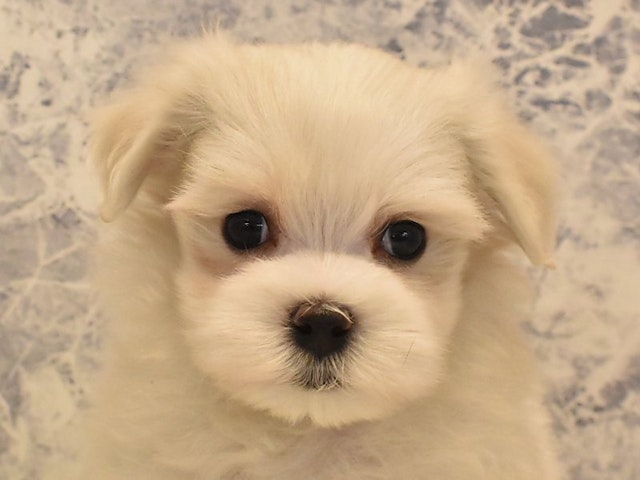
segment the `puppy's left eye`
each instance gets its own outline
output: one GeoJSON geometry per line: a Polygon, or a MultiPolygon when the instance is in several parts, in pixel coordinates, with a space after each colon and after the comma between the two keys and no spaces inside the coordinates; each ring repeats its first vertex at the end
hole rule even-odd
{"type": "Polygon", "coordinates": [[[384,232],[381,240],[382,246],[388,254],[398,259],[407,261],[418,258],[424,251],[426,247],[427,238],[425,230],[420,224],[409,220],[405,220],[389,224],[384,232]]]}
{"type": "Polygon", "coordinates": [[[231,214],[226,217],[223,229],[223,236],[228,245],[238,250],[247,250],[255,248],[261,245],[267,241],[269,237],[269,230],[267,221],[264,215],[257,211],[251,210],[246,210],[231,214]]]}

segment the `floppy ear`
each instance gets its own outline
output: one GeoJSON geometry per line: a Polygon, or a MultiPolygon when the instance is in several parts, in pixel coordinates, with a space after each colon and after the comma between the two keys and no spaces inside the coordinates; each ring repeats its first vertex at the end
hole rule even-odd
{"type": "Polygon", "coordinates": [[[556,225],[556,169],[549,153],[538,139],[522,125],[516,116],[509,111],[491,81],[477,77],[477,67],[467,64],[460,64],[450,67],[449,83],[455,103],[455,128],[463,143],[473,176],[478,184],[494,201],[501,219],[533,264],[552,267],[556,225]]]}
{"type": "Polygon", "coordinates": [[[210,37],[208,46],[202,47],[198,42],[188,43],[177,47],[167,62],[151,70],[139,80],[136,89],[125,93],[115,102],[98,113],[95,120],[91,156],[100,178],[103,198],[100,210],[101,219],[108,222],[115,219],[126,210],[147,177],[161,170],[166,176],[179,173],[176,169],[180,167],[195,135],[210,124],[212,117],[210,103],[203,95],[213,76],[208,69],[210,61],[205,57],[213,55],[213,49],[228,49],[224,40],[218,35],[210,37]]]}
{"type": "Polygon", "coordinates": [[[117,102],[101,111],[96,121],[92,149],[92,160],[98,172],[102,189],[101,218],[109,223],[123,213],[133,200],[144,181],[152,173],[168,169],[172,172],[182,164],[184,156],[193,137],[203,126],[203,107],[201,102],[189,96],[187,92],[171,88],[143,87],[138,90],[127,93],[117,102]]]}

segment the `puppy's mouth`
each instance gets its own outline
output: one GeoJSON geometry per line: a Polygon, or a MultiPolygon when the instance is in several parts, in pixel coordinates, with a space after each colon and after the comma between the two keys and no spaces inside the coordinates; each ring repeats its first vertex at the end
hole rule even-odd
{"type": "Polygon", "coordinates": [[[344,374],[344,360],[343,355],[335,355],[319,360],[310,355],[300,354],[293,359],[295,374],[292,381],[293,385],[300,387],[306,390],[325,391],[334,390],[344,386],[343,376],[344,374]]]}

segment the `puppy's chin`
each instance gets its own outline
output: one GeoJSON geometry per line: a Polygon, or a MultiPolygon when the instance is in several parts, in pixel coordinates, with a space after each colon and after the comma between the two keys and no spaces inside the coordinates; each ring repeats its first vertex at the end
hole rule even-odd
{"type": "Polygon", "coordinates": [[[407,403],[428,393],[438,381],[442,368],[443,338],[438,326],[454,315],[457,307],[454,301],[430,301],[429,296],[415,294],[405,281],[391,270],[361,258],[344,255],[312,255],[292,254],[278,259],[252,262],[243,269],[217,280],[194,265],[182,269],[178,280],[187,330],[186,335],[195,363],[213,380],[220,390],[236,400],[290,422],[297,422],[307,419],[319,426],[332,427],[389,415],[407,403]],[[303,302],[330,302],[346,306],[354,317],[347,342],[339,349],[320,358],[296,342],[291,321],[291,310],[303,302]]]}
{"type": "Polygon", "coordinates": [[[305,391],[298,388],[284,386],[280,388],[257,388],[253,391],[248,390],[243,393],[242,398],[238,398],[234,392],[230,392],[234,397],[243,403],[257,410],[264,410],[276,417],[293,424],[307,420],[317,427],[326,428],[334,428],[358,422],[375,420],[389,415],[397,411],[404,405],[406,401],[397,401],[391,404],[387,398],[377,398],[364,392],[358,392],[352,389],[338,388],[328,391],[305,391]]]}

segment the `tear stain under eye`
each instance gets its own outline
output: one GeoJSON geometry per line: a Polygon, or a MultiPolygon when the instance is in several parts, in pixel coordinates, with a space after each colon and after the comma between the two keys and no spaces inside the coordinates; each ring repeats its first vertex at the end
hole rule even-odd
{"type": "Polygon", "coordinates": [[[240,262],[235,258],[230,258],[224,261],[219,258],[215,258],[202,247],[194,247],[193,253],[193,257],[197,264],[203,267],[210,274],[219,277],[225,276],[237,269],[240,262]]]}

